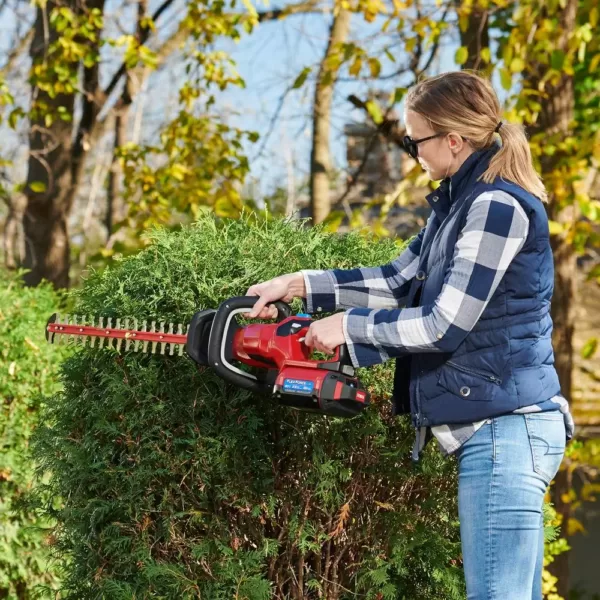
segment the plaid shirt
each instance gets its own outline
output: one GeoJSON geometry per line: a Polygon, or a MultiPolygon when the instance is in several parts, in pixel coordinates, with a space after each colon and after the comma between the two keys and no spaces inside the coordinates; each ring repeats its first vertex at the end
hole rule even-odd
{"type": "MultiPolygon", "coordinates": [[[[448,352],[457,347],[476,324],[511,262],[521,249],[528,235],[529,220],[519,203],[510,195],[499,189],[480,195],[473,201],[455,248],[452,262],[440,294],[432,306],[401,308],[410,288],[411,280],[416,274],[425,227],[411,242],[400,256],[387,265],[347,270],[302,270],[306,287],[306,309],[308,313],[333,311],[346,307],[343,319],[343,332],[354,367],[364,367],[385,362],[395,356],[417,352],[448,352]],[[500,230],[496,225],[500,218],[504,225],[500,230]]],[[[471,424],[433,426],[431,430],[444,454],[451,454],[466,442],[488,419],[471,424]]],[[[565,399],[560,396],[516,412],[532,412],[557,408],[565,415],[568,439],[573,436],[573,422],[565,399]]],[[[417,456],[427,440],[427,427],[418,429],[413,456],[417,456]]]]}

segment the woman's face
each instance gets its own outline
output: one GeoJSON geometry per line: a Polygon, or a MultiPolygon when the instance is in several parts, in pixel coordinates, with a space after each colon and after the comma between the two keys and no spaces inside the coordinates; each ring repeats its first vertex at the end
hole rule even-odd
{"type": "MultiPolygon", "coordinates": [[[[432,180],[440,180],[453,175],[458,169],[470,152],[466,143],[457,134],[449,133],[418,144],[418,161],[432,180]]],[[[404,114],[406,133],[414,140],[425,138],[438,133],[432,129],[427,120],[419,114],[407,109],[404,114]]]]}

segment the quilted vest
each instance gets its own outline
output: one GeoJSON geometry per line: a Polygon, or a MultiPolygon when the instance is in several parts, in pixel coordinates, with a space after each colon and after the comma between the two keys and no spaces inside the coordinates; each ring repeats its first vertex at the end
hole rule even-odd
{"type": "MultiPolygon", "coordinates": [[[[478,180],[499,146],[495,145],[488,149],[472,153],[452,177],[443,181],[439,188],[426,197],[433,210],[424,235],[417,274],[412,282],[406,306],[425,306],[433,303],[442,290],[445,275],[450,265],[458,237],[472,203],[481,193],[492,190],[503,190],[517,200],[529,218],[528,236],[522,248],[511,263],[475,326],[458,345],[449,343],[453,351],[417,353],[397,358],[393,397],[395,414],[410,412],[415,427],[457,423],[466,423],[510,413],[519,408],[547,400],[560,392],[551,341],[552,327],[550,305],[554,281],[554,271],[547,216],[542,202],[519,186],[497,178],[491,185],[478,180]]],[[[452,325],[446,334],[451,343],[452,325]]]]}

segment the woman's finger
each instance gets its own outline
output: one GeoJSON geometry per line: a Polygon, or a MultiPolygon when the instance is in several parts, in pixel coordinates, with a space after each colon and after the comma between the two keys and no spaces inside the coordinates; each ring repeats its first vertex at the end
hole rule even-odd
{"type": "Polygon", "coordinates": [[[277,310],[275,306],[271,304],[272,305],[265,306],[260,312],[258,316],[258,318],[263,319],[272,319],[276,317],[277,315],[277,310]]]}
{"type": "Polygon", "coordinates": [[[309,328],[304,338],[304,342],[306,346],[311,347],[312,347],[313,343],[313,339],[312,334],[310,327],[309,328]]]}
{"type": "Polygon", "coordinates": [[[271,302],[270,297],[265,294],[261,294],[249,314],[250,318],[266,318],[269,312],[265,306],[271,302]]]}

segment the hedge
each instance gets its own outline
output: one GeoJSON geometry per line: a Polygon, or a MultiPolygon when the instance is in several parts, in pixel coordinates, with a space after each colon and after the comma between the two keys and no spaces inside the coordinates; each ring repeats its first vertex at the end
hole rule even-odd
{"type": "MultiPolygon", "coordinates": [[[[54,520],[53,549],[64,572],[61,599],[203,598],[209,600],[286,598],[445,599],[464,598],[456,504],[456,463],[442,458],[433,443],[427,449],[418,470],[409,461],[413,435],[408,417],[391,417],[393,361],[357,372],[374,397],[372,407],[352,420],[316,416],[277,405],[272,399],[237,389],[185,357],[124,352],[80,346],[61,366],[62,389],[47,398],[34,445],[41,481],[36,492],[45,517],[54,520]]],[[[159,228],[149,233],[151,244],[138,254],[117,260],[102,272],[93,272],[71,296],[77,314],[186,323],[196,311],[244,293],[251,284],[304,268],[345,268],[386,263],[399,253],[400,243],[354,232],[340,235],[298,221],[256,218],[246,213],[239,220],[218,219],[209,213],[175,233],[159,228]]]]}

